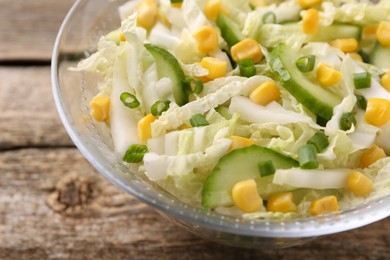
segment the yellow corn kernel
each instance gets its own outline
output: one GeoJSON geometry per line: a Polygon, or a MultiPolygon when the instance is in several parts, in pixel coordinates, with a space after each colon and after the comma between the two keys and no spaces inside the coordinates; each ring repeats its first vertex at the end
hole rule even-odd
{"type": "Polygon", "coordinates": [[[194,76],[197,78],[203,83],[207,83],[208,82],[212,80],[206,76],[194,76]]]}
{"type": "Polygon", "coordinates": [[[274,101],[279,101],[280,99],[280,91],[278,87],[275,82],[271,81],[267,81],[263,83],[250,93],[249,98],[254,102],[263,106],[265,106],[271,102],[274,101]]]}
{"type": "Polygon", "coordinates": [[[263,55],[261,48],[259,43],[252,39],[248,38],[243,40],[232,46],[231,50],[231,54],[234,61],[238,62],[239,60],[249,58],[253,59],[253,62],[256,63],[260,61],[262,59],[263,55]]]}
{"type": "Polygon", "coordinates": [[[108,120],[109,119],[110,103],[110,98],[103,96],[95,96],[91,101],[89,105],[91,110],[90,113],[91,115],[94,119],[95,120],[99,122],[104,122],[108,120]]]}
{"type": "Polygon", "coordinates": [[[358,196],[365,196],[369,194],[372,190],[373,186],[373,183],[371,179],[359,172],[355,171],[354,171],[348,176],[347,183],[347,189],[353,193],[358,196]]]}
{"type": "MultiPolygon", "coordinates": [[[[205,75],[201,76],[193,76],[198,79],[203,83],[206,83],[212,80],[210,79],[205,75]]],[[[201,62],[196,62],[196,64],[199,64],[197,65],[202,66],[201,62]]]]}
{"type": "Polygon", "coordinates": [[[218,34],[216,30],[213,27],[209,26],[204,26],[194,33],[193,36],[195,39],[197,43],[198,49],[199,51],[205,53],[209,53],[215,51],[218,47],[218,34]]]}
{"type": "Polygon", "coordinates": [[[295,212],[297,211],[297,207],[295,203],[294,203],[292,199],[293,195],[291,192],[279,192],[281,193],[277,193],[270,196],[267,203],[267,211],[278,212],[286,213],[291,212],[295,212]]]}
{"type": "Polygon", "coordinates": [[[137,25],[138,25],[148,30],[152,28],[156,22],[158,14],[157,3],[153,0],[145,0],[139,4],[137,8],[137,25]]]}
{"type": "Polygon", "coordinates": [[[181,8],[182,6],[182,2],[178,2],[176,3],[171,3],[171,7],[176,8],[181,8]]]}
{"type": "Polygon", "coordinates": [[[377,161],[382,158],[386,157],[384,150],[376,145],[373,146],[365,151],[362,155],[360,159],[360,166],[361,168],[365,168],[369,166],[377,161]]]}
{"type": "Polygon", "coordinates": [[[301,7],[306,9],[307,8],[315,6],[321,3],[323,1],[321,0],[297,0],[297,2],[301,7]]]}
{"type": "Polygon", "coordinates": [[[149,114],[144,117],[138,122],[138,136],[141,141],[145,142],[149,139],[151,138],[151,123],[157,119],[156,117],[151,114],[149,114]]]}
{"type": "Polygon", "coordinates": [[[337,198],[333,195],[329,196],[326,196],[320,199],[313,201],[310,206],[309,210],[311,214],[315,216],[329,213],[338,211],[339,210],[339,206],[337,198]]]}
{"type": "Polygon", "coordinates": [[[254,141],[250,140],[252,139],[242,137],[240,136],[234,136],[234,135],[229,138],[233,141],[232,142],[228,150],[228,152],[232,151],[233,150],[249,146],[254,144],[254,141]]]}
{"type": "Polygon", "coordinates": [[[368,26],[364,26],[363,29],[362,33],[364,37],[366,37],[375,36],[377,31],[378,25],[366,25],[368,26]]]}
{"type": "Polygon", "coordinates": [[[385,73],[383,76],[382,74],[381,80],[381,84],[386,90],[390,92],[390,72],[385,73]]]}
{"type": "Polygon", "coordinates": [[[238,208],[245,212],[254,212],[260,208],[263,204],[263,200],[262,199],[259,195],[257,191],[257,186],[256,182],[252,179],[248,179],[248,180],[241,181],[235,184],[232,190],[232,197],[235,204],[238,208]]]}
{"type": "Polygon", "coordinates": [[[318,31],[319,25],[319,12],[315,9],[308,9],[302,19],[302,31],[306,34],[314,34],[318,31]]]}
{"type": "Polygon", "coordinates": [[[358,48],[358,41],[354,38],[347,38],[345,39],[338,39],[331,42],[330,45],[341,50],[342,51],[346,53],[355,52],[358,48]]]}
{"type": "Polygon", "coordinates": [[[209,0],[206,4],[204,8],[204,12],[207,18],[211,20],[216,21],[217,18],[219,13],[224,13],[224,10],[222,4],[220,0],[209,0]]]}
{"type": "Polygon", "coordinates": [[[214,79],[225,76],[227,68],[227,64],[226,61],[223,61],[216,58],[210,57],[204,57],[200,63],[202,67],[208,70],[207,78],[212,79],[214,79]]]}
{"type": "Polygon", "coordinates": [[[322,86],[327,87],[332,86],[336,84],[340,81],[342,77],[342,73],[332,68],[325,64],[321,64],[318,68],[316,72],[316,77],[318,81],[322,86]]]}
{"type": "Polygon", "coordinates": [[[376,36],[381,45],[386,46],[390,46],[390,22],[388,21],[382,21],[378,26],[376,33],[376,36]]]}
{"type": "Polygon", "coordinates": [[[390,101],[386,99],[380,98],[368,98],[367,101],[367,106],[364,118],[366,122],[375,126],[381,126],[387,123],[390,119],[390,101]]]}
{"type": "Polygon", "coordinates": [[[124,34],[122,33],[119,34],[120,41],[126,41],[126,38],[124,34]]]}
{"type": "Polygon", "coordinates": [[[363,59],[360,54],[359,54],[355,52],[350,52],[349,55],[355,60],[361,62],[363,62],[363,59]]]}

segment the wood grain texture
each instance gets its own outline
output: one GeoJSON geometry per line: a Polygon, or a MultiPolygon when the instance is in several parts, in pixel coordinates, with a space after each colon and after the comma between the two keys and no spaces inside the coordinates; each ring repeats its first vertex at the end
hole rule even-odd
{"type": "Polygon", "coordinates": [[[0,259],[136,259],[252,259],[256,258],[269,259],[327,259],[331,258],[342,259],[385,259],[389,254],[390,238],[387,233],[390,228],[390,218],[377,223],[355,230],[316,239],[306,245],[284,249],[266,249],[256,250],[232,248],[211,243],[179,229],[160,216],[157,212],[134,198],[122,192],[101,178],[75,148],[59,148],[57,149],[22,149],[0,153],[0,205],[0,259]]]}
{"type": "Polygon", "coordinates": [[[49,1],[47,0],[11,0],[0,0],[0,15],[1,19],[0,26],[0,61],[25,60],[50,60],[52,50],[57,33],[64,18],[74,1],[74,0],[49,1]]]}
{"type": "Polygon", "coordinates": [[[0,80],[0,150],[18,147],[35,146],[70,146],[72,143],[59,119],[54,103],[51,90],[50,71],[50,67],[45,66],[43,67],[0,67],[0,78],[5,80],[0,80]]]}

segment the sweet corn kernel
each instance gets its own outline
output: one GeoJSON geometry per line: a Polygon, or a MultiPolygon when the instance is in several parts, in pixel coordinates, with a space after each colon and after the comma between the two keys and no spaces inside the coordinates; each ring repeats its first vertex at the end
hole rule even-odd
{"type": "Polygon", "coordinates": [[[295,212],[297,211],[297,207],[295,203],[293,202],[292,197],[293,197],[291,192],[279,192],[281,193],[277,193],[270,196],[267,203],[267,211],[278,212],[286,213],[291,212],[295,212]]]}
{"type": "Polygon", "coordinates": [[[361,62],[363,62],[363,59],[361,55],[355,52],[350,52],[349,55],[355,60],[361,62]]]}
{"type": "Polygon", "coordinates": [[[124,34],[122,33],[119,34],[120,40],[121,41],[126,41],[126,38],[124,34]]]}
{"type": "Polygon", "coordinates": [[[138,136],[141,141],[145,142],[149,139],[151,138],[151,123],[157,119],[156,117],[151,114],[149,114],[144,117],[138,122],[138,136]]]}
{"type": "Polygon", "coordinates": [[[340,81],[342,77],[342,73],[332,68],[325,64],[321,64],[318,68],[316,74],[317,79],[319,83],[323,86],[328,87],[336,84],[340,81]]]}
{"type": "Polygon", "coordinates": [[[297,0],[297,2],[301,7],[306,9],[307,8],[315,6],[321,3],[323,1],[321,0],[297,0]]]}
{"type": "Polygon", "coordinates": [[[226,61],[222,61],[216,58],[210,57],[204,57],[200,63],[202,67],[208,70],[207,78],[212,79],[214,79],[225,76],[227,68],[227,65],[226,61]]]}
{"type": "Polygon", "coordinates": [[[110,103],[110,98],[103,96],[97,96],[92,99],[89,105],[91,110],[90,113],[91,115],[94,119],[95,120],[99,122],[104,122],[108,120],[109,119],[110,103]]]}
{"type": "Polygon", "coordinates": [[[329,196],[326,196],[320,199],[313,201],[310,206],[309,211],[311,214],[315,216],[329,213],[338,211],[339,210],[339,206],[337,198],[333,195],[329,196]]]}
{"type": "Polygon", "coordinates": [[[376,36],[381,45],[386,46],[390,46],[390,22],[388,21],[382,21],[378,26],[376,33],[376,36]]]}
{"type": "Polygon", "coordinates": [[[213,27],[209,26],[204,26],[194,33],[193,36],[195,39],[197,43],[198,49],[199,51],[205,53],[209,53],[215,51],[218,47],[218,34],[216,30],[213,27]]]}
{"type": "Polygon", "coordinates": [[[377,31],[378,25],[366,25],[368,26],[364,26],[363,29],[362,33],[364,37],[368,37],[375,36],[377,31]]]}
{"type": "Polygon", "coordinates": [[[251,92],[249,98],[254,102],[263,106],[267,105],[268,104],[273,101],[279,101],[280,99],[280,91],[277,85],[272,81],[266,81],[259,86],[254,90],[251,92]]]}
{"type": "Polygon", "coordinates": [[[232,142],[228,150],[228,152],[232,151],[233,150],[249,146],[255,144],[253,143],[255,142],[250,139],[239,136],[232,136],[229,138],[233,141],[232,142]]]}
{"type": "Polygon", "coordinates": [[[383,76],[382,74],[381,80],[381,84],[386,90],[390,92],[390,72],[385,73],[383,76]]]}
{"type": "Polygon", "coordinates": [[[221,1],[219,0],[209,0],[206,4],[204,8],[204,12],[207,18],[211,20],[216,21],[217,18],[219,13],[224,13],[223,7],[221,1]]]}
{"type": "Polygon", "coordinates": [[[202,83],[206,83],[212,80],[206,76],[197,76],[199,77],[195,77],[198,78],[202,83]]]}
{"type": "Polygon", "coordinates": [[[319,12],[315,9],[308,9],[302,19],[302,31],[306,34],[314,34],[318,31],[319,25],[319,12]]]}
{"type": "Polygon", "coordinates": [[[262,59],[263,55],[261,48],[259,44],[259,43],[252,39],[248,38],[243,40],[232,46],[231,50],[231,54],[234,61],[238,62],[239,60],[249,58],[253,59],[253,62],[256,63],[260,61],[262,59]]]}
{"type": "Polygon", "coordinates": [[[333,47],[337,48],[346,53],[353,52],[355,52],[358,48],[358,41],[354,38],[348,38],[344,39],[339,39],[335,40],[330,43],[333,47]]]}
{"type": "Polygon", "coordinates": [[[182,2],[178,2],[176,3],[171,3],[171,7],[176,8],[181,8],[182,6],[182,2]]]}
{"type": "Polygon", "coordinates": [[[260,208],[263,204],[263,200],[262,199],[259,195],[257,191],[257,186],[256,182],[252,179],[248,179],[248,180],[241,181],[235,184],[232,190],[232,197],[235,204],[238,208],[245,212],[254,212],[260,208]]]}
{"type": "Polygon", "coordinates": [[[373,146],[365,151],[362,155],[360,159],[360,167],[365,168],[369,166],[377,161],[382,158],[386,157],[384,150],[376,145],[373,146]]]}
{"type": "Polygon", "coordinates": [[[347,183],[347,189],[353,193],[358,196],[365,196],[369,194],[372,190],[373,186],[373,183],[371,179],[359,172],[355,171],[354,171],[348,176],[347,183]]]}
{"type": "Polygon", "coordinates": [[[138,25],[148,30],[152,28],[156,22],[158,14],[157,3],[153,0],[145,0],[139,4],[137,8],[137,25],[138,25]]]}
{"type": "Polygon", "coordinates": [[[378,98],[368,98],[367,101],[367,106],[364,118],[366,122],[375,126],[381,126],[387,123],[390,119],[390,101],[386,99],[378,98]]]}

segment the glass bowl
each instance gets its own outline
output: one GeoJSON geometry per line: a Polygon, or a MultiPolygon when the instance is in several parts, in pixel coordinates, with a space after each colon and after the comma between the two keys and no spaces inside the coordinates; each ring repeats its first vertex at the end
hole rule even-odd
{"type": "Polygon", "coordinates": [[[51,73],[54,97],[59,114],[64,125],[74,143],[89,162],[104,176],[120,188],[156,209],[164,216],[179,226],[199,236],[210,240],[229,245],[254,248],[274,246],[279,247],[285,247],[304,243],[314,237],[350,230],[382,219],[390,215],[390,195],[358,206],[352,209],[329,215],[285,221],[248,220],[223,215],[200,208],[196,208],[182,202],[155,185],[142,175],[137,173],[135,169],[130,169],[123,164],[120,157],[114,151],[109,130],[104,124],[95,123],[89,115],[88,102],[96,93],[96,77],[86,73],[70,71],[69,67],[76,66],[77,62],[95,52],[99,37],[120,26],[118,7],[126,1],[93,0],[77,0],[63,22],[56,41],[52,58],[52,69],[51,73]]]}

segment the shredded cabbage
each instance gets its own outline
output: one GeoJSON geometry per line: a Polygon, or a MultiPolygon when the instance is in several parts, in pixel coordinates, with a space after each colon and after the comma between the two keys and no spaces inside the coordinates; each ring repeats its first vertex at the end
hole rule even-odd
{"type": "MultiPolygon", "coordinates": [[[[381,84],[381,77],[386,71],[371,63],[355,60],[352,53],[345,53],[332,45],[333,35],[321,35],[321,28],[348,25],[352,31],[364,31],[364,26],[377,24],[382,21],[387,21],[390,16],[390,1],[383,0],[374,5],[371,1],[341,0],[324,0],[316,7],[319,11],[319,32],[310,35],[302,32],[302,17],[308,12],[295,1],[267,0],[267,6],[253,6],[250,0],[221,1],[221,12],[237,25],[239,33],[225,28],[217,21],[211,20],[204,11],[208,0],[184,0],[180,8],[166,0],[155,1],[157,10],[154,27],[146,29],[137,25],[138,7],[142,0],[127,2],[119,7],[119,13],[122,22],[117,28],[99,39],[96,52],[89,54],[71,70],[77,72],[84,71],[97,75],[97,95],[110,99],[109,119],[105,122],[110,128],[115,151],[122,158],[131,144],[145,145],[147,150],[138,169],[151,181],[186,203],[197,206],[204,205],[204,191],[213,174],[217,174],[234,150],[252,144],[270,149],[293,161],[300,160],[298,150],[312,140],[316,134],[323,133],[329,144],[316,154],[319,165],[316,169],[305,170],[297,167],[279,169],[267,176],[260,172],[255,179],[258,194],[263,201],[280,192],[291,192],[297,211],[287,213],[271,212],[265,204],[252,213],[244,212],[233,199],[231,188],[218,190],[213,194],[220,199],[220,205],[213,210],[222,214],[236,216],[248,219],[289,219],[310,216],[309,208],[313,201],[329,195],[336,196],[341,209],[347,209],[370,200],[390,195],[390,156],[380,159],[366,168],[361,169],[360,157],[375,144],[390,155],[390,121],[381,126],[374,126],[365,121],[365,109],[358,106],[356,94],[368,98],[381,98],[390,100],[390,94],[381,84]],[[321,64],[325,64],[342,73],[342,80],[325,89],[343,101],[333,107],[332,117],[324,122],[314,111],[319,102],[304,90],[296,91],[303,83],[296,78],[303,77],[320,87],[316,70],[321,64]],[[296,75],[285,66],[277,74],[273,61],[273,49],[282,43],[289,45],[299,56],[314,55],[316,60],[313,70],[296,75]],[[254,76],[245,77],[234,53],[224,37],[243,37],[257,40],[260,45],[262,59],[247,68],[254,76]],[[366,197],[358,196],[347,189],[347,180],[352,171],[359,171],[373,181],[373,189],[366,197]],[[253,91],[268,81],[275,82],[281,96],[263,106],[254,102],[253,91]],[[192,35],[204,26],[211,26],[217,33],[218,42],[215,49],[203,54],[198,47],[202,44],[211,44],[205,35],[204,42],[198,42],[192,35]],[[204,57],[212,57],[227,65],[223,76],[214,79],[209,76],[214,67],[204,68],[201,62],[204,57]],[[169,107],[151,123],[138,126],[140,120],[152,112],[151,106],[158,101],[169,101],[169,107]],[[368,71],[371,75],[370,88],[356,89],[354,81],[354,74],[368,71]],[[133,94],[141,105],[135,108],[126,107],[119,98],[124,91],[133,94]],[[341,129],[340,120],[344,113],[353,113],[357,122],[346,130],[341,129]],[[144,47],[145,43],[165,50],[162,61],[157,59],[144,47]],[[197,114],[203,115],[208,123],[204,126],[191,127],[191,118],[197,114]],[[182,80],[192,76],[201,86],[200,93],[189,93],[194,86],[182,80]],[[177,94],[185,96],[190,102],[180,106],[176,102],[177,94]],[[145,142],[139,139],[139,130],[151,135],[145,142]],[[310,98],[312,106],[297,101],[310,98]],[[270,15],[276,19],[263,20],[264,15],[270,15]],[[165,68],[172,73],[164,74],[165,68]],[[173,66],[171,58],[177,60],[173,66]]],[[[374,36],[363,35],[354,35],[360,44],[357,51],[372,52],[380,44],[374,36]]],[[[233,165],[237,168],[236,177],[240,175],[240,165],[233,165]]],[[[295,66],[296,60],[291,60],[289,66],[295,66]]],[[[241,164],[254,163],[243,159],[241,164]]],[[[229,176],[225,176],[224,181],[229,182],[229,176]]],[[[219,188],[225,183],[216,183],[219,188]]]]}

